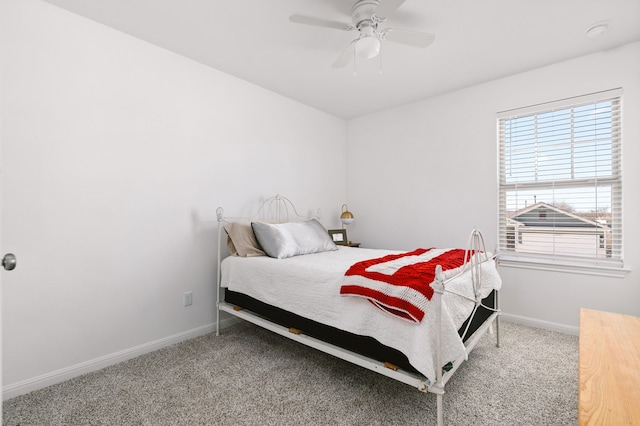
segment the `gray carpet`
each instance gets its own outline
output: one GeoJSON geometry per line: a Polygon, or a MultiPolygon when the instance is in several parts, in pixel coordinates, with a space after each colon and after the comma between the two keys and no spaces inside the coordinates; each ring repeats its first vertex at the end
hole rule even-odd
{"type": "MultiPolygon", "coordinates": [[[[3,425],[299,425],[435,425],[435,395],[422,393],[412,387],[352,365],[249,324],[243,323],[228,328],[220,337],[210,334],[169,347],[72,380],[5,401],[3,425]]],[[[513,324],[502,321],[502,348],[495,348],[495,336],[486,335],[448,384],[444,398],[445,423],[449,425],[575,425],[577,421],[577,373],[578,337],[513,324]]]]}

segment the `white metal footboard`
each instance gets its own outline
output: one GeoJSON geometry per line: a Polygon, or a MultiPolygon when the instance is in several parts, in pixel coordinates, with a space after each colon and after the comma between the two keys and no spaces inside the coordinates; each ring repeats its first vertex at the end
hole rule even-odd
{"type": "MultiPolygon", "coordinates": [[[[429,388],[429,392],[435,393],[437,398],[437,426],[443,425],[443,404],[442,399],[444,392],[444,386],[473,349],[484,334],[489,331],[495,320],[496,326],[497,347],[499,347],[499,309],[497,296],[498,291],[494,291],[494,309],[483,305],[480,293],[481,283],[481,264],[487,261],[495,261],[495,254],[491,257],[487,254],[482,234],[478,229],[474,229],[471,233],[465,259],[466,263],[465,268],[455,276],[445,280],[441,265],[436,266],[436,277],[432,285],[435,299],[437,332],[436,339],[436,365],[440,368],[436,368],[436,382],[429,388]],[[483,306],[493,311],[489,318],[478,328],[465,344],[465,354],[464,359],[459,359],[453,362],[452,368],[444,373],[440,366],[443,366],[441,336],[442,332],[442,297],[446,290],[446,283],[471,269],[475,300],[475,306],[473,310],[461,339],[465,337],[479,306],[483,306]]],[[[468,297],[455,293],[466,298],[468,297]]]]}

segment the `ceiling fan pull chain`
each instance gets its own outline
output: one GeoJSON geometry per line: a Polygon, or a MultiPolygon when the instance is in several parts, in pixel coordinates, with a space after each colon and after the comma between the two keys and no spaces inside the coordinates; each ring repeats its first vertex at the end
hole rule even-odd
{"type": "Polygon", "coordinates": [[[354,59],[353,63],[354,63],[353,73],[354,77],[357,76],[357,57],[355,48],[355,44],[353,50],[354,55],[354,59]]]}

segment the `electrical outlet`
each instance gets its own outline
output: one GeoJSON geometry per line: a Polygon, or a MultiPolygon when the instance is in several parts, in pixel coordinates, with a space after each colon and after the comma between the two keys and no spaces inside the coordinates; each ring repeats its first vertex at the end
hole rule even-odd
{"type": "Polygon", "coordinates": [[[183,297],[184,307],[192,305],[193,301],[193,295],[191,291],[184,293],[183,297]]]}

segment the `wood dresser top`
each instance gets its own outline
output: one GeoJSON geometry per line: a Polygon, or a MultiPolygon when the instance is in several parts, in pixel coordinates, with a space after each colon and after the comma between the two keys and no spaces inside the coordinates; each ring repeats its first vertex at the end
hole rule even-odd
{"type": "Polygon", "coordinates": [[[578,417],[579,425],[640,425],[640,317],[605,312],[583,308],[580,312],[579,353],[579,408],[578,417]]]}

